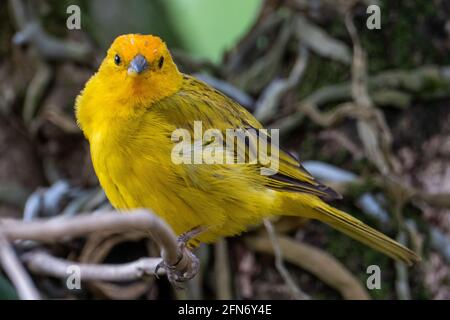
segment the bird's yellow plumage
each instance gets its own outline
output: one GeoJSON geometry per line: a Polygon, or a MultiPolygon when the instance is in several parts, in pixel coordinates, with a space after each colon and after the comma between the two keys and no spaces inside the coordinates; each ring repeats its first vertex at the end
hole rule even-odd
{"type": "MultiPolygon", "coordinates": [[[[193,133],[194,121],[201,121],[204,130],[214,128],[223,132],[227,129],[246,128],[262,129],[261,124],[240,105],[203,82],[179,72],[166,46],[158,37],[143,35],[122,35],[114,41],[97,73],[89,81],[76,102],[76,114],[79,125],[90,143],[92,160],[100,182],[112,204],[118,209],[149,208],[159,215],[179,234],[199,226],[208,228],[196,238],[201,242],[211,242],[219,237],[239,234],[249,226],[260,223],[263,218],[278,215],[291,215],[318,219],[392,257],[410,263],[419,259],[413,252],[347,214],[328,205],[322,199],[338,198],[338,194],[317,181],[289,154],[279,151],[279,172],[273,175],[262,175],[260,170],[263,165],[259,163],[235,164],[176,164],[171,157],[174,144],[171,138],[174,130],[183,128],[193,133]]],[[[232,153],[236,150],[225,149],[223,153],[232,153]]]]}

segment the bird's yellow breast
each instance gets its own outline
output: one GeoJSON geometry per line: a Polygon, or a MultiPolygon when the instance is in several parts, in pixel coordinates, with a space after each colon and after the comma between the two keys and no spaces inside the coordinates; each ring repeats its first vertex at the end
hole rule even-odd
{"type": "Polygon", "coordinates": [[[175,164],[170,157],[174,145],[169,136],[174,129],[151,111],[147,111],[139,121],[122,119],[111,119],[95,132],[90,139],[91,153],[94,166],[100,182],[113,206],[119,209],[149,208],[164,219],[178,234],[199,226],[205,226],[209,229],[197,239],[203,242],[210,242],[221,236],[230,236],[241,232],[249,225],[253,224],[269,214],[273,203],[274,192],[265,188],[255,188],[253,169],[240,165],[213,165],[203,164],[197,165],[175,164]]]}

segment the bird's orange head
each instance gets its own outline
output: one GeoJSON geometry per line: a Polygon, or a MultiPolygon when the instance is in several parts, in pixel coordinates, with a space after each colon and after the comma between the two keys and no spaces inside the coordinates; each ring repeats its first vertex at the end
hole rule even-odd
{"type": "Polygon", "coordinates": [[[179,91],[182,86],[183,76],[178,70],[165,44],[160,38],[151,35],[130,34],[117,37],[109,49],[98,71],[88,82],[76,101],[76,115],[78,123],[88,138],[96,132],[101,132],[103,127],[107,128],[114,123],[123,123],[119,120],[134,118],[159,101],[179,91]]]}
{"type": "Polygon", "coordinates": [[[146,104],[150,104],[156,102],[178,90],[181,85],[182,75],[178,70],[165,43],[158,36],[135,34],[128,34],[117,37],[109,49],[106,56],[101,65],[99,70],[98,75],[105,82],[110,84],[111,90],[122,96],[124,100],[132,101],[135,99],[146,104]]]}

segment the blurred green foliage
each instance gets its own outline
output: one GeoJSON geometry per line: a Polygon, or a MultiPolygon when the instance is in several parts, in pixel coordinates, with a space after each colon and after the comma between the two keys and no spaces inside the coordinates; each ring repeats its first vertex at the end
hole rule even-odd
{"type": "Polygon", "coordinates": [[[0,274],[0,300],[14,300],[18,299],[18,298],[17,294],[12,286],[9,281],[0,274]]]}
{"type": "MultiPolygon", "coordinates": [[[[206,58],[216,63],[220,62],[224,52],[232,47],[248,30],[256,19],[262,4],[262,0],[231,0],[227,1],[217,0],[155,0],[151,1],[141,0],[91,0],[59,1],[51,0],[44,21],[52,33],[57,34],[63,30],[60,26],[65,23],[67,5],[76,4],[82,8],[82,26],[105,50],[117,35],[127,33],[159,34],[172,48],[180,48],[198,58],[206,58]]],[[[382,10],[382,29],[390,29],[389,34],[379,30],[369,30],[364,27],[367,15],[362,12],[356,15],[356,23],[361,31],[361,39],[369,57],[369,70],[373,72],[400,66],[407,68],[438,61],[442,64],[450,63],[450,57],[439,56],[434,47],[429,45],[429,39],[426,35],[434,30],[424,30],[446,17],[444,13],[439,13],[431,2],[425,1],[410,2],[401,4],[387,0],[382,0],[381,4],[382,10]]],[[[320,85],[348,78],[348,73],[344,72],[345,67],[332,61],[324,67],[320,61],[318,69],[331,69],[336,72],[327,72],[329,79],[321,79],[320,85]]],[[[332,36],[342,39],[347,38],[347,31],[341,20],[337,20],[331,24],[329,31],[332,36]]],[[[310,74],[324,74],[313,68],[309,68],[310,74]]],[[[307,86],[302,86],[302,92],[309,92],[307,86]]]]}
{"type": "Polygon", "coordinates": [[[155,0],[151,1],[141,0],[97,0],[89,1],[81,0],[71,1],[67,0],[59,1],[51,0],[51,15],[53,21],[46,22],[50,30],[52,25],[59,26],[59,30],[65,30],[60,26],[65,24],[67,6],[75,4],[80,6],[82,14],[81,20],[82,26],[104,49],[108,48],[115,37],[121,34],[132,33],[154,34],[161,37],[173,48],[178,48],[198,58],[206,58],[215,63],[220,62],[224,52],[232,47],[249,29],[258,15],[263,0],[230,0],[226,1],[218,0],[155,0]]]}
{"type": "Polygon", "coordinates": [[[223,52],[228,49],[232,48],[236,41],[246,33],[253,23],[257,16],[262,0],[230,0],[226,1],[220,0],[167,0],[165,2],[169,20],[177,34],[179,38],[183,39],[183,49],[198,57],[208,58],[214,62],[220,62],[223,52]]]}

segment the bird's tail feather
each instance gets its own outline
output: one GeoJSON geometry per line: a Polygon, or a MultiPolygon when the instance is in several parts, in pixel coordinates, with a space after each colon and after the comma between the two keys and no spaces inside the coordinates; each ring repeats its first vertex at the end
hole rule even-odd
{"type": "Polygon", "coordinates": [[[368,226],[361,221],[344,212],[330,206],[325,203],[321,203],[320,206],[315,207],[314,210],[318,212],[315,218],[329,225],[334,228],[380,252],[385,254],[397,260],[400,260],[410,265],[421,260],[419,256],[409,249],[380,232],[368,226]]]}

